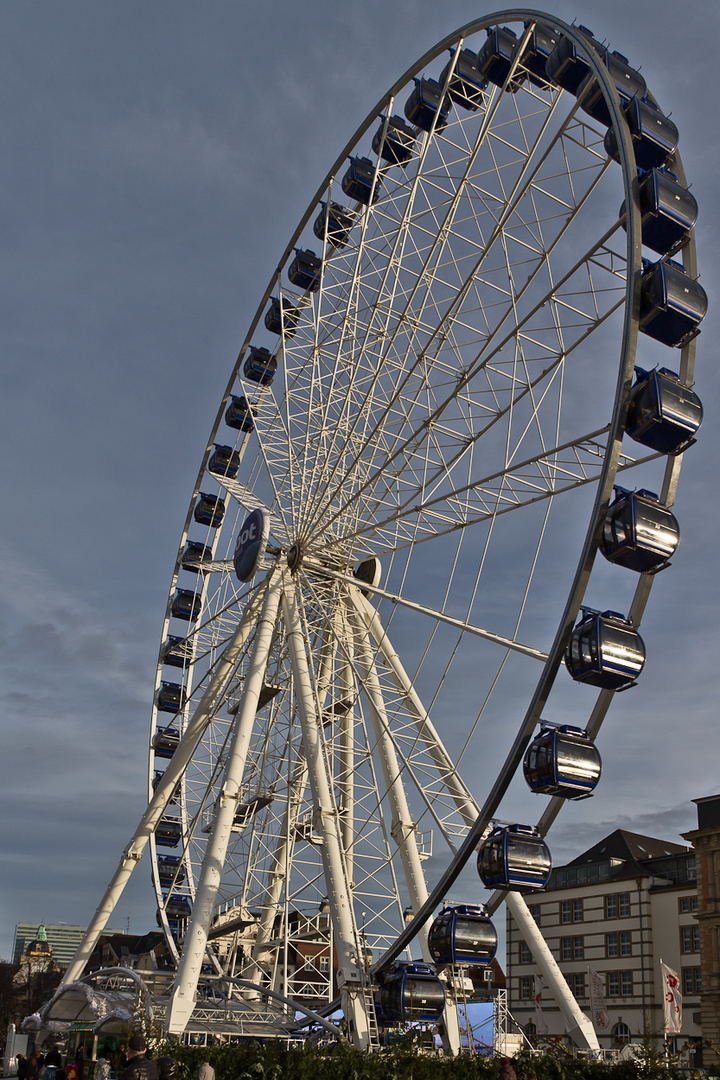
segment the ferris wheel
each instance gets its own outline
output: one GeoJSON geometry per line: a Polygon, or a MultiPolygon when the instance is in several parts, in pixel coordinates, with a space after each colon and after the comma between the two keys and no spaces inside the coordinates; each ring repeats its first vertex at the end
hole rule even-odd
{"type": "MultiPolygon", "coordinates": [[[[681,458],[700,424],[702,407],[692,389],[695,340],[707,301],[697,279],[692,229],[697,211],[677,151],[678,133],[635,68],[587,30],[537,12],[515,9],[473,22],[438,42],[383,96],[334,162],[286,247],[242,344],[195,482],[172,579],[158,660],[149,757],[149,809],[128,852],[150,846],[159,920],[179,965],[171,1030],[182,1031],[204,970],[279,989],[290,999],[331,1003],[339,984],[348,1025],[361,1046],[374,1040],[373,984],[392,966],[432,980],[428,922],[482,842],[490,914],[511,887],[543,883],[509,874],[508,841],[540,844],[565,800],[591,791],[600,775],[594,741],[613,695],[640,676],[646,650],[638,629],[655,573],[667,565],[680,535],[672,511],[681,458]]],[[[395,979],[396,1009],[402,1017],[404,983],[395,979]]]]}

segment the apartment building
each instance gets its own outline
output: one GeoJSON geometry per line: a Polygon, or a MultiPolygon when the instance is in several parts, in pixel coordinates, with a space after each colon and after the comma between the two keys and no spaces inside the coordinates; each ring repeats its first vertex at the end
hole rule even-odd
{"type": "MultiPolygon", "coordinates": [[[[555,869],[544,892],[526,895],[528,905],[581,1008],[591,1017],[590,970],[597,972],[603,980],[607,1025],[598,1031],[600,1046],[609,1049],[640,1040],[644,1032],[663,1033],[663,993],[660,970],[661,959],[680,975],[683,998],[682,1033],[672,1038],[676,1047],[700,1039],[700,994],[702,987],[695,853],[691,848],[618,829],[570,863],[555,869]]],[[[539,1010],[535,999],[537,966],[509,913],[507,919],[507,970],[510,1011],[528,1034],[564,1035],[563,1019],[549,990],[540,991],[539,1010]]]]}
{"type": "Polygon", "coordinates": [[[701,966],[702,970],[701,1015],[704,1044],[702,1064],[707,1065],[716,1064],[720,1058],[720,794],[694,800],[697,806],[698,828],[682,836],[692,842],[697,858],[698,919],[699,925],[701,966]]]}

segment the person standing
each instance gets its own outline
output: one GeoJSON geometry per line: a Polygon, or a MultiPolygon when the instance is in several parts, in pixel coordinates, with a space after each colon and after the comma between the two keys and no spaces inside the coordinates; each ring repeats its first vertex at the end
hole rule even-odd
{"type": "Polygon", "coordinates": [[[25,1080],[28,1068],[28,1061],[22,1053],[18,1053],[16,1058],[17,1062],[17,1076],[18,1080],[25,1080]]]}
{"type": "Polygon", "coordinates": [[[500,1057],[500,1068],[498,1076],[498,1080],[517,1080],[517,1074],[510,1060],[506,1057],[500,1057]]]}
{"type": "Polygon", "coordinates": [[[215,1080],[215,1073],[213,1068],[210,1064],[210,1055],[207,1053],[203,1054],[202,1063],[199,1068],[197,1073],[196,1080],[215,1080]]]}
{"type": "Polygon", "coordinates": [[[41,1056],[38,1050],[34,1049],[27,1063],[26,1080],[38,1080],[40,1068],[41,1056]]]}
{"type": "Polygon", "coordinates": [[[120,1075],[119,1080],[158,1080],[158,1070],[152,1059],[146,1056],[147,1044],[143,1035],[132,1035],[128,1041],[127,1048],[128,1063],[120,1075]]]}

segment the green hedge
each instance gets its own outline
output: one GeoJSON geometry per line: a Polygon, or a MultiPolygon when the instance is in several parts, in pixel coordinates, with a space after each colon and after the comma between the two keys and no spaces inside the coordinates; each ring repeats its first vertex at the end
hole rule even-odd
{"type": "MultiPolygon", "coordinates": [[[[157,1055],[165,1053],[176,1058],[180,1066],[177,1080],[194,1080],[204,1053],[209,1052],[217,1080],[497,1080],[500,1067],[499,1058],[467,1054],[451,1060],[435,1054],[424,1054],[410,1040],[397,1043],[389,1050],[373,1054],[366,1054],[345,1045],[338,1044],[322,1049],[306,1046],[288,1049],[272,1042],[222,1045],[207,1048],[163,1045],[156,1050],[157,1055]]],[[[519,1080],[532,1073],[539,1080],[632,1080],[639,1077],[651,1080],[686,1080],[684,1074],[655,1062],[621,1062],[612,1064],[569,1057],[535,1056],[521,1054],[512,1061],[519,1080]]]]}

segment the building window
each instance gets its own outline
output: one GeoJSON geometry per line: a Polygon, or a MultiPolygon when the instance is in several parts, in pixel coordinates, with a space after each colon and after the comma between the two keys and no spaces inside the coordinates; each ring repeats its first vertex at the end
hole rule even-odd
{"type": "Polygon", "coordinates": [[[561,939],[560,946],[560,956],[563,961],[578,960],[582,960],[584,957],[583,937],[580,936],[576,937],[566,937],[561,939]]]}
{"type": "Polygon", "coordinates": [[[519,945],[519,964],[535,963],[528,945],[522,940],[519,945]]]}
{"type": "Polygon", "coordinates": [[[620,894],[612,894],[605,897],[605,913],[607,919],[624,918],[630,915],[630,893],[624,893],[620,894]]]}
{"type": "Polygon", "coordinates": [[[540,921],[541,904],[528,904],[529,911],[534,920],[539,927],[540,921]]]}
{"type": "Polygon", "coordinates": [[[564,924],[579,922],[583,922],[583,899],[568,901],[561,902],[560,909],[561,922],[564,924]]]}
{"type": "Polygon", "coordinates": [[[683,995],[696,995],[700,994],[702,990],[701,970],[698,966],[697,968],[682,968],[682,975],[683,995]]]}
{"type": "Polygon", "coordinates": [[[613,971],[606,974],[606,997],[611,998],[622,996],[631,996],[633,992],[633,971],[613,971]]]}
{"type": "Polygon", "coordinates": [[[519,981],[520,991],[520,1000],[531,1000],[531,977],[521,977],[519,981]]]}
{"type": "Polygon", "coordinates": [[[680,927],[681,937],[681,952],[685,954],[699,952],[700,950],[700,929],[698,925],[680,927]]]}
{"type": "Polygon", "coordinates": [[[629,1026],[623,1023],[617,1023],[613,1029],[613,1034],[616,1044],[624,1045],[629,1043],[631,1039],[631,1032],[629,1026]]]}
{"type": "Polygon", "coordinates": [[[584,998],[586,994],[585,987],[585,973],[571,973],[568,977],[570,988],[573,994],[576,999],[584,998]]]}
{"type": "Polygon", "coordinates": [[[329,972],[330,966],[330,957],[327,955],[320,955],[318,959],[318,965],[320,973],[325,973],[329,972]]]}
{"type": "Polygon", "coordinates": [[[679,913],[683,914],[690,913],[694,913],[698,911],[698,900],[697,896],[691,896],[687,897],[681,897],[678,901],[679,913]]]}
{"type": "Polygon", "coordinates": [[[618,958],[618,933],[606,934],[606,957],[611,958],[618,958]]]}
{"type": "Polygon", "coordinates": [[[631,936],[630,932],[622,932],[618,935],[619,941],[619,955],[622,957],[627,957],[632,955],[632,949],[631,936]]]}

